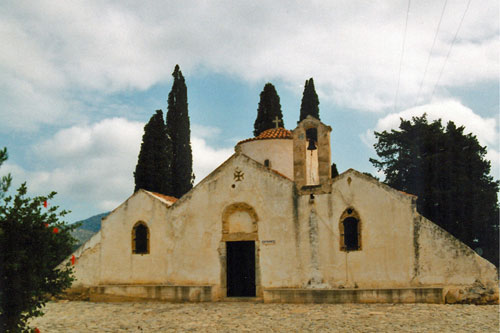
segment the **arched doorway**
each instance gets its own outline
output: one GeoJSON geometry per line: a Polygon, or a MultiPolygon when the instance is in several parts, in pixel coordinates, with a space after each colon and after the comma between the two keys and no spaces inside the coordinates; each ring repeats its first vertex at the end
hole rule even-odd
{"type": "Polygon", "coordinates": [[[223,255],[221,255],[221,283],[223,291],[223,295],[227,297],[255,297],[260,295],[260,281],[258,249],[258,219],[257,215],[252,207],[245,203],[234,203],[225,208],[222,215],[222,239],[221,246],[223,255]]]}

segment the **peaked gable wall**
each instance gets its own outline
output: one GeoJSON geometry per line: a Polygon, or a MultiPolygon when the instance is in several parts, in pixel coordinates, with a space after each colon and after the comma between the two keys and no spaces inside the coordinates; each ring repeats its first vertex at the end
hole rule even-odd
{"type": "MultiPolygon", "coordinates": [[[[283,253],[275,251],[274,246],[260,246],[262,240],[274,240],[275,244],[282,244],[284,250],[293,250],[290,240],[296,239],[293,235],[293,182],[261,165],[245,155],[237,153],[195,187],[169,209],[167,215],[167,258],[169,262],[167,270],[167,279],[169,283],[182,284],[203,284],[220,285],[224,278],[224,265],[222,260],[225,256],[225,244],[223,238],[223,219],[229,207],[242,218],[248,215],[244,207],[249,207],[255,214],[257,232],[255,241],[260,255],[259,263],[263,281],[277,281],[284,280],[294,283],[296,261],[294,257],[282,259],[283,253]],[[273,266],[278,263],[286,268],[277,273],[273,266]],[[275,273],[281,277],[267,277],[275,273]]],[[[227,240],[244,240],[248,235],[238,235],[237,225],[233,236],[228,236],[227,240]]]]}
{"type": "Polygon", "coordinates": [[[331,188],[331,193],[315,195],[313,203],[308,195],[303,195],[298,198],[299,218],[302,233],[300,256],[305,275],[302,282],[306,286],[316,283],[320,287],[343,287],[378,288],[407,286],[412,278],[414,262],[413,231],[414,197],[402,194],[354,170],[349,170],[335,179],[331,188]],[[341,250],[341,237],[340,218],[348,208],[352,208],[360,219],[361,250],[345,252],[341,250]]]}
{"type": "Polygon", "coordinates": [[[166,213],[168,209],[168,204],[156,198],[145,191],[139,190],[106,217],[102,222],[101,228],[100,275],[100,284],[163,283],[165,274],[164,250],[165,246],[164,236],[165,232],[166,213]],[[132,230],[135,224],[140,221],[144,222],[149,230],[149,254],[132,254],[132,230]]]}

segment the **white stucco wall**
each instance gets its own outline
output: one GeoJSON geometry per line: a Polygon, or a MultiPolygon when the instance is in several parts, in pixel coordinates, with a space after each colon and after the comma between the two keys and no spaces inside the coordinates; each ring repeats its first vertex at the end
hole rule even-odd
{"type": "MultiPolygon", "coordinates": [[[[93,286],[99,284],[100,264],[100,248],[101,234],[100,230],[72,254],[75,256],[74,273],[75,280],[72,285],[73,288],[93,286]]],[[[70,258],[68,260],[64,262],[70,262],[70,258]]]]}
{"type": "Polygon", "coordinates": [[[146,192],[141,190],[136,193],[116,209],[102,221],[101,234],[101,257],[100,284],[139,283],[147,284],[156,283],[164,283],[165,272],[167,263],[164,258],[166,245],[165,231],[167,204],[153,197],[146,192]],[[132,230],[135,224],[140,221],[144,222],[149,229],[150,254],[132,254],[132,230]]]}
{"type": "MultiPolygon", "coordinates": [[[[293,252],[294,246],[290,239],[294,239],[292,221],[292,191],[293,183],[243,155],[238,155],[231,159],[211,176],[206,179],[177,203],[170,208],[167,217],[172,223],[168,223],[167,238],[172,241],[166,258],[172,258],[171,264],[168,268],[167,281],[174,283],[207,284],[219,286],[221,282],[221,255],[225,250],[222,241],[222,215],[224,210],[233,204],[244,202],[255,210],[257,217],[258,241],[273,239],[278,246],[260,246],[260,269],[262,281],[286,281],[291,284],[297,284],[296,261],[292,255],[281,258],[281,251],[293,252]],[[245,174],[241,181],[235,181],[234,174],[236,168],[245,174]],[[276,264],[279,260],[279,269],[276,269],[276,264]]],[[[248,221],[245,222],[244,213],[238,213],[230,216],[230,220],[240,218],[240,227],[230,226],[230,232],[249,231],[248,221]]]]}
{"type": "MultiPolygon", "coordinates": [[[[333,181],[331,193],[315,195],[312,201],[309,195],[299,196],[292,181],[279,175],[243,154],[237,153],[172,206],[144,191],[138,191],[103,220],[101,231],[77,252],[76,276],[80,285],[130,284],[209,285],[215,286],[215,296],[223,296],[221,289],[225,267],[221,266],[225,255],[222,219],[227,208],[240,202],[252,208],[257,217],[257,271],[261,288],[299,288],[306,287],[329,288],[349,287],[370,288],[388,288],[458,284],[470,284],[477,280],[487,283],[495,280],[496,269],[468,248],[431,222],[424,219],[415,210],[414,197],[392,189],[354,170],[347,171],[333,181]],[[361,251],[341,252],[339,224],[341,215],[348,208],[354,208],[361,220],[361,251]],[[150,254],[132,254],[132,228],[138,220],[146,223],[150,233],[150,254]],[[237,169],[244,174],[238,182],[234,174],[237,169]]],[[[254,229],[252,213],[236,210],[227,217],[229,234],[250,233],[254,229]]]]}
{"type": "Polygon", "coordinates": [[[281,173],[287,177],[293,180],[293,139],[267,139],[265,140],[258,140],[241,143],[237,146],[241,149],[241,152],[259,163],[263,164],[266,159],[270,160],[270,168],[275,170],[281,173]]]}
{"type": "Polygon", "coordinates": [[[303,196],[299,198],[300,205],[299,212],[302,238],[300,256],[302,264],[307,272],[306,277],[310,279],[314,276],[311,253],[318,252],[318,269],[326,287],[345,287],[378,288],[408,286],[413,274],[413,234],[412,197],[401,194],[394,190],[387,190],[383,185],[353,171],[345,173],[336,179],[332,186],[332,194],[315,195],[314,203],[310,203],[309,196],[303,196]],[[361,225],[361,250],[346,252],[340,250],[340,235],[339,224],[342,213],[348,208],[352,208],[359,214],[361,225]],[[310,218],[312,209],[314,209],[318,232],[317,250],[310,248],[310,218]]]}
{"type": "Polygon", "coordinates": [[[418,228],[418,281],[423,284],[428,285],[472,285],[476,280],[485,285],[498,285],[498,274],[495,266],[480,256],[474,251],[466,245],[438,226],[422,216],[417,222],[418,228]]]}

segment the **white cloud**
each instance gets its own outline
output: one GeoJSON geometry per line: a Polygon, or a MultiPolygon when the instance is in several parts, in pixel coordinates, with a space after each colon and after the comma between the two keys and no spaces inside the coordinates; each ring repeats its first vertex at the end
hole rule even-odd
{"type": "MultiPolygon", "coordinates": [[[[1,4],[0,37],[3,41],[0,59],[0,86],[12,88],[3,95],[4,110],[28,115],[25,120],[34,124],[58,122],[69,118],[76,91],[94,91],[103,94],[131,89],[142,90],[169,79],[174,64],[180,62],[185,73],[204,70],[228,74],[251,81],[279,79],[296,89],[307,78],[313,76],[321,98],[332,100],[343,106],[369,111],[380,111],[394,106],[406,8],[406,2],[369,2],[363,1],[335,2],[269,1],[237,3],[233,1],[202,2],[191,0],[175,2],[87,1],[6,1],[1,4]]],[[[442,77],[440,87],[456,87],[497,80],[499,60],[498,19],[498,1],[472,2],[442,77]]],[[[413,2],[410,11],[398,106],[406,108],[414,104],[442,7],[442,2],[413,2]]],[[[419,101],[428,102],[464,9],[464,1],[449,1],[446,10],[419,101]]],[[[23,127],[11,120],[9,126],[23,127]]]]}
{"type": "Polygon", "coordinates": [[[426,113],[429,121],[441,119],[444,126],[448,121],[452,121],[459,126],[465,126],[465,132],[475,134],[482,145],[492,145],[496,146],[498,142],[497,121],[495,118],[484,118],[475,113],[469,108],[465,106],[458,101],[449,99],[450,100],[442,100],[433,102],[433,103],[411,108],[398,113],[389,114],[378,120],[376,127],[376,131],[380,131],[394,129],[398,128],[400,123],[400,118],[409,119],[416,116],[420,116],[426,113]]]}
{"type": "Polygon", "coordinates": [[[232,148],[215,149],[207,145],[206,141],[204,139],[196,137],[192,137],[191,140],[192,144],[193,158],[193,167],[196,178],[196,183],[200,181],[221,164],[234,153],[234,149],[232,148]]]}
{"type": "Polygon", "coordinates": [[[476,136],[480,144],[487,147],[488,152],[486,157],[492,162],[492,172],[497,178],[500,165],[499,138],[497,119],[493,118],[482,117],[469,108],[460,103],[459,101],[449,99],[445,100],[434,101],[433,103],[411,108],[398,113],[391,113],[378,120],[374,130],[368,130],[360,135],[360,138],[364,144],[371,148],[376,141],[373,132],[388,131],[399,128],[401,118],[406,120],[426,114],[429,121],[441,119],[445,127],[447,122],[452,121],[458,126],[465,126],[465,134],[471,133],[476,136]]]}
{"type": "MultiPolygon", "coordinates": [[[[101,210],[109,210],[113,209],[133,192],[134,184],[133,172],[136,165],[142,139],[144,123],[135,122],[122,118],[110,118],[91,125],[75,126],[61,130],[45,141],[37,143],[31,147],[37,165],[42,166],[35,170],[28,170],[8,161],[2,168],[2,174],[11,172],[15,181],[27,180],[30,191],[34,193],[47,193],[53,190],[57,191],[60,196],[75,202],[84,202],[96,206],[101,210]]],[[[200,133],[192,134],[193,166],[196,177],[196,183],[200,181],[233,153],[233,149],[218,149],[208,146],[204,137],[216,135],[220,132],[217,128],[192,125],[200,133]]]]}
{"type": "Polygon", "coordinates": [[[58,131],[54,136],[33,146],[32,149],[40,164],[45,166],[45,170],[36,170],[31,173],[30,181],[33,191],[42,191],[47,188],[55,189],[60,195],[69,197],[76,202],[81,201],[90,201],[101,209],[107,210],[127,197],[133,190],[133,171],[135,167],[142,137],[144,124],[137,122],[132,122],[122,118],[110,118],[91,125],[81,126],[76,126],[58,131]]]}

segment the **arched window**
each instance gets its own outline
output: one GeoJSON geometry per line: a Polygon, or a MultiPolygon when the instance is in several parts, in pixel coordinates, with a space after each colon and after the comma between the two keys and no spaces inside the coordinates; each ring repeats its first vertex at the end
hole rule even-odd
{"type": "Polygon", "coordinates": [[[270,161],[271,160],[267,159],[264,161],[264,165],[269,168],[271,164],[270,165],[270,161]]]}
{"type": "Polygon", "coordinates": [[[149,254],[149,230],[147,226],[144,222],[139,222],[135,224],[132,230],[132,252],[135,254],[149,254]]]}
{"type": "Polygon", "coordinates": [[[352,208],[347,208],[342,215],[340,221],[339,225],[340,237],[340,249],[347,252],[352,251],[356,251],[361,250],[361,222],[359,216],[356,211],[352,208]]]}

